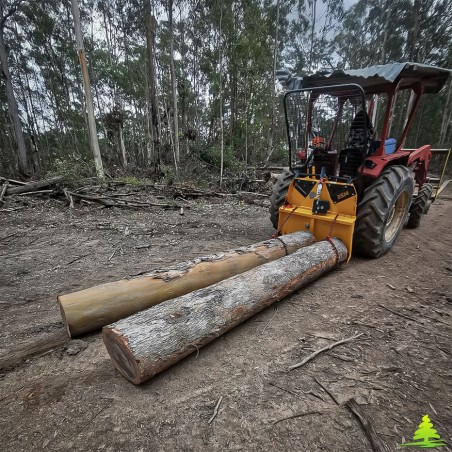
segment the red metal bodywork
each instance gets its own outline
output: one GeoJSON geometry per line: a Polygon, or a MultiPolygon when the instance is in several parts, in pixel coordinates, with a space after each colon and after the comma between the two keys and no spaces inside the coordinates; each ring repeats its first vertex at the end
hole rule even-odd
{"type": "Polygon", "coordinates": [[[412,168],[414,172],[416,183],[422,186],[426,179],[431,156],[430,145],[425,145],[413,151],[403,150],[397,150],[393,153],[388,155],[374,155],[367,158],[362,171],[362,176],[368,176],[374,179],[378,178],[384,169],[389,165],[400,164],[412,168]],[[372,164],[372,168],[368,167],[372,164]]]}
{"type": "MultiPolygon", "coordinates": [[[[400,138],[395,152],[391,154],[385,154],[384,145],[390,126],[390,121],[393,111],[396,95],[399,89],[400,82],[385,93],[388,95],[388,103],[381,135],[381,145],[374,154],[366,159],[361,172],[363,176],[368,176],[374,179],[378,178],[387,166],[393,164],[399,164],[413,168],[416,183],[420,186],[424,183],[426,179],[431,156],[430,145],[425,145],[413,151],[404,150],[402,149],[421,97],[424,91],[424,87],[421,81],[417,83],[412,87],[412,96],[409,108],[409,115],[400,138]]],[[[373,102],[369,107],[373,109],[373,102]]]]}

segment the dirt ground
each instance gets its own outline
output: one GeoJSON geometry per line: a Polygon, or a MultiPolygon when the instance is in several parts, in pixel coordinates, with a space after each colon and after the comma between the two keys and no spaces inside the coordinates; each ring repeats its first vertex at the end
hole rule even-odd
{"type": "MultiPolygon", "coordinates": [[[[321,388],[315,378],[343,403],[354,396],[391,452],[399,443],[411,440],[423,415],[428,414],[441,437],[452,445],[452,359],[452,200],[437,200],[417,231],[405,229],[393,249],[377,261],[353,258],[351,262],[257,315],[143,385],[136,387],[121,377],[112,364],[98,332],[69,342],[56,303],[56,296],[179,261],[264,240],[273,233],[265,207],[242,203],[234,199],[203,198],[186,203],[183,217],[178,210],[100,208],[96,205],[78,205],[72,210],[56,199],[30,200],[33,205],[21,210],[0,213],[0,410],[0,446],[3,451],[67,450],[78,451],[308,451],[356,452],[373,450],[360,424],[344,406],[337,406],[321,388]],[[303,367],[289,372],[287,368],[320,348],[355,333],[365,333],[361,338],[322,354],[303,367]],[[219,413],[212,422],[208,422],[220,397],[219,413]],[[289,415],[309,413],[282,421],[289,415]]],[[[142,198],[152,197],[154,193],[140,192],[142,198]]]]}

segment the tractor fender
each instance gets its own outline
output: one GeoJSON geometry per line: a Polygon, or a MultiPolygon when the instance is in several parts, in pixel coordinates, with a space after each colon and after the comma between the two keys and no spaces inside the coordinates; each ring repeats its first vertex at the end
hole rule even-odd
{"type": "Polygon", "coordinates": [[[367,177],[371,179],[377,179],[381,174],[384,170],[390,166],[395,165],[408,166],[408,163],[410,155],[410,151],[400,151],[395,153],[387,155],[379,156],[371,156],[366,159],[363,164],[362,176],[367,177]]]}
{"type": "Polygon", "coordinates": [[[392,165],[397,165],[406,166],[412,169],[416,181],[421,187],[426,179],[431,155],[430,145],[426,145],[414,150],[401,150],[392,154],[384,155],[374,155],[367,158],[363,164],[362,176],[372,179],[377,179],[386,168],[392,165]]]}

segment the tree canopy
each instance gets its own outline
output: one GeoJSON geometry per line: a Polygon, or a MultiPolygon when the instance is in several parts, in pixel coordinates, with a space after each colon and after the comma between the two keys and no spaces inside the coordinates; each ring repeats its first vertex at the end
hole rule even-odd
{"type": "MultiPolygon", "coordinates": [[[[346,10],[343,0],[195,0],[79,0],[80,14],[101,154],[107,174],[114,175],[125,171],[153,177],[175,173],[175,165],[183,172],[201,168],[219,174],[222,165],[226,175],[243,170],[248,165],[285,162],[287,149],[280,90],[275,83],[274,68],[288,67],[299,75],[324,69],[353,68],[398,61],[413,61],[452,68],[452,11],[447,0],[359,0],[346,10]]],[[[18,172],[44,175],[62,167],[77,167],[89,174],[94,172],[82,80],[76,43],[70,0],[0,0],[0,173],[12,175],[18,172]]],[[[452,98],[450,82],[437,96],[425,96],[408,137],[408,145],[413,147],[428,143],[436,147],[450,146],[452,139],[452,98]]]]}

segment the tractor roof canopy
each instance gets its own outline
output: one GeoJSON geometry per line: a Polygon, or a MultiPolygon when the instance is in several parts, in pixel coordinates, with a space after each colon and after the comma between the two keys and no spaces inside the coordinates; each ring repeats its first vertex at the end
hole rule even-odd
{"type": "Polygon", "coordinates": [[[407,62],[405,63],[395,63],[383,65],[378,65],[356,70],[336,70],[330,73],[320,72],[309,76],[301,77],[293,76],[288,69],[277,71],[278,80],[289,90],[303,89],[308,88],[315,88],[330,85],[356,84],[362,87],[366,94],[375,94],[386,92],[393,91],[398,84],[398,90],[413,88],[421,82],[423,86],[423,93],[435,93],[439,92],[446,82],[452,71],[447,69],[418,63],[407,62]]]}

